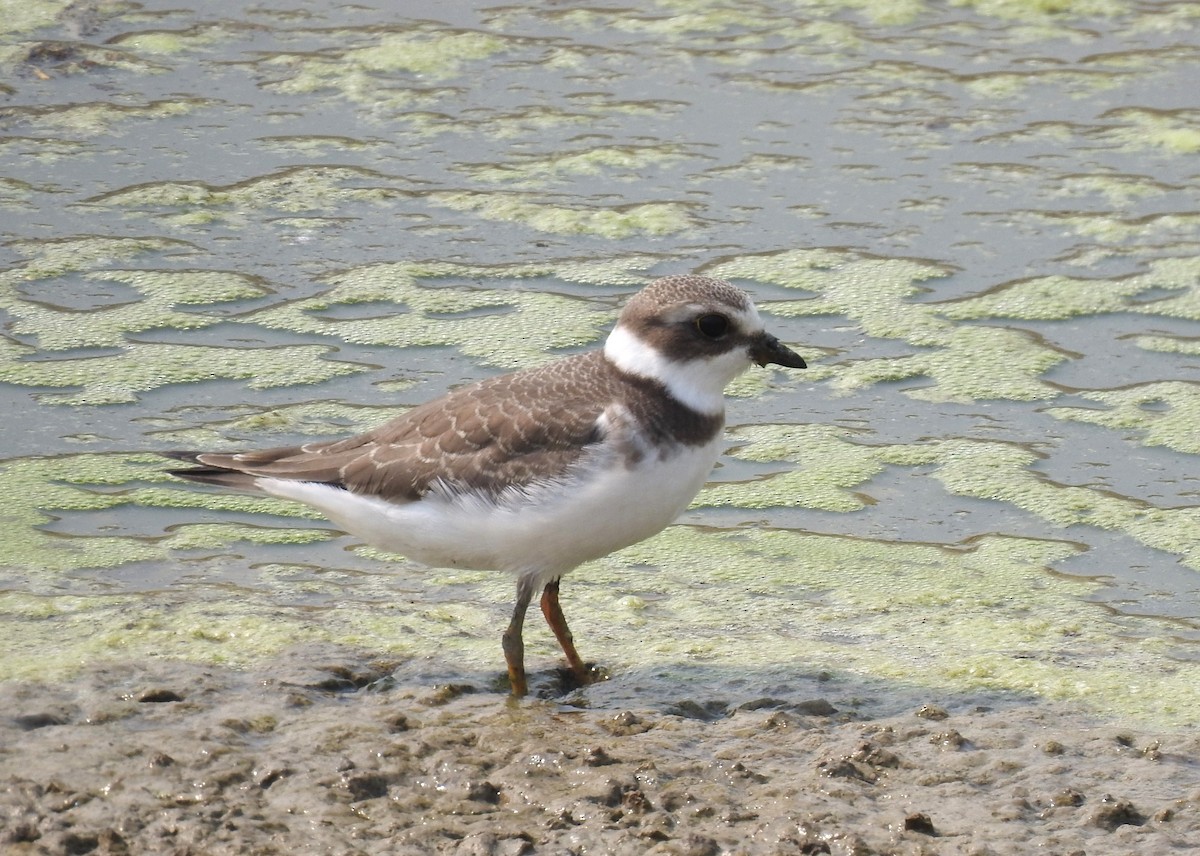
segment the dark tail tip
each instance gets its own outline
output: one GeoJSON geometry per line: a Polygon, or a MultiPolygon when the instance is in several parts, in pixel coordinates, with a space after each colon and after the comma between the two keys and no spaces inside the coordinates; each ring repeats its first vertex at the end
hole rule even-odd
{"type": "Polygon", "coordinates": [[[199,463],[199,456],[204,453],[196,451],[191,451],[172,450],[157,453],[164,457],[189,463],[199,463]]]}

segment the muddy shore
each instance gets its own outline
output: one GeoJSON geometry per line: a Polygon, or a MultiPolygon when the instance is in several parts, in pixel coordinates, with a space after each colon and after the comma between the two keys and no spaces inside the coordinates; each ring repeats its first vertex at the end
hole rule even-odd
{"type": "Polygon", "coordinates": [[[1200,736],[1153,733],[1100,722],[1070,710],[1036,703],[973,704],[938,697],[891,716],[850,709],[837,694],[728,703],[702,697],[621,709],[589,707],[588,689],[560,698],[511,702],[495,685],[394,682],[390,665],[350,651],[300,651],[254,671],[165,662],[92,668],[72,681],[51,685],[10,682],[0,688],[0,848],[6,854],[588,853],[741,854],[1083,854],[1184,853],[1200,845],[1200,736]]]}

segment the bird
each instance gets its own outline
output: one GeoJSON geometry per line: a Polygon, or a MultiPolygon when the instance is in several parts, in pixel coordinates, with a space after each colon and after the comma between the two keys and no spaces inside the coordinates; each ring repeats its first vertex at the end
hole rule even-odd
{"type": "Polygon", "coordinates": [[[579,565],[653,536],[677,518],[702,488],[723,449],[726,386],[753,364],[806,369],[805,359],[768,332],[749,294],[725,280],[699,275],[671,275],[653,281],[627,300],[602,348],[465,385],[407,411],[373,430],[351,437],[245,452],[168,451],[162,455],[195,465],[167,472],[188,481],[296,501],[316,509],[342,530],[368,543],[432,567],[508,572],[516,576],[516,601],[501,640],[512,696],[527,695],[523,632],[527,609],[539,589],[541,610],[579,686],[597,678],[578,653],[559,600],[561,577],[579,565]]]}

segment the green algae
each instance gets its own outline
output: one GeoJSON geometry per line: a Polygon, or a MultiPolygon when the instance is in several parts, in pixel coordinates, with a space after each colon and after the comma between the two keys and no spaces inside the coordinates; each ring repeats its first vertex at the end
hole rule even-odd
{"type": "Polygon", "coordinates": [[[19,359],[0,353],[0,381],[21,386],[78,389],[35,393],[42,403],[77,406],[137,401],[139,394],[168,385],[223,379],[243,380],[253,389],[322,383],[333,378],[364,371],[366,367],[325,358],[334,348],[312,345],[238,349],[234,348],[134,342],[123,346],[118,354],[43,361],[19,359]]]}
{"type": "Polygon", "coordinates": [[[1137,432],[1144,446],[1164,446],[1179,452],[1200,455],[1200,385],[1182,380],[1141,384],[1114,390],[1087,391],[1079,393],[1080,397],[1108,406],[1104,410],[1081,407],[1050,407],[1045,412],[1060,419],[1093,424],[1116,430],[1137,432]]]}
{"type": "Polygon", "coordinates": [[[1059,181],[1059,187],[1051,194],[1072,197],[1101,195],[1112,205],[1117,206],[1126,205],[1135,200],[1162,196],[1181,188],[1166,185],[1144,176],[1103,173],[1077,174],[1062,176],[1059,181]]]}
{"type": "Polygon", "coordinates": [[[905,392],[913,398],[929,401],[973,401],[994,399],[1025,400],[1043,400],[1058,397],[1058,389],[1036,378],[1067,358],[1067,354],[1032,334],[1005,328],[981,327],[963,327],[945,336],[943,347],[901,358],[860,360],[851,365],[834,380],[835,388],[849,390],[880,383],[925,378],[933,381],[933,387],[911,388],[905,392]]]}
{"type": "Polygon", "coordinates": [[[402,195],[423,198],[435,206],[472,213],[486,220],[517,222],[538,231],[568,235],[592,235],[616,239],[638,234],[665,235],[683,231],[693,225],[688,202],[654,202],[582,208],[551,204],[533,195],[511,192],[422,191],[410,189],[407,183],[361,167],[297,166],[227,186],[214,186],[199,182],[153,182],[103,194],[88,200],[88,204],[123,208],[141,212],[153,209],[179,209],[164,218],[179,226],[243,217],[246,211],[268,209],[290,212],[337,209],[350,203],[383,203],[402,195]]]}
{"type": "Polygon", "coordinates": [[[596,146],[581,150],[541,156],[515,156],[502,163],[461,165],[455,168],[478,181],[500,184],[508,183],[539,186],[568,179],[575,176],[606,174],[617,180],[638,181],[642,170],[670,165],[690,157],[684,146],[676,144],[631,146],[596,146]]]}
{"type": "Polygon", "coordinates": [[[70,0],[20,0],[20,2],[5,2],[0,8],[4,12],[0,19],[0,34],[7,36],[26,33],[56,24],[66,9],[73,4],[70,0]]]}
{"type": "Polygon", "coordinates": [[[1148,262],[1144,273],[1112,279],[1090,279],[1061,276],[1042,277],[1003,284],[978,296],[940,305],[937,310],[940,316],[955,320],[976,320],[984,318],[1010,318],[1026,320],[1061,320],[1077,316],[1124,312],[1200,320],[1200,290],[1194,287],[1200,279],[1200,257],[1157,258],[1148,262]],[[1175,292],[1149,299],[1139,299],[1143,294],[1160,290],[1175,292]]]}
{"type": "Polygon", "coordinates": [[[993,689],[1028,693],[1044,698],[1077,700],[1096,710],[1133,714],[1179,723],[1200,720],[1200,691],[1187,670],[1165,659],[1155,644],[1128,645],[1098,607],[1081,606],[1079,600],[1098,584],[1046,574],[1046,566],[1067,558],[1080,548],[1068,543],[988,535],[957,545],[888,543],[778,530],[753,529],[722,533],[675,527],[600,563],[609,573],[588,571],[582,612],[594,617],[575,622],[577,638],[591,638],[590,620],[609,631],[616,620],[615,642],[645,622],[638,645],[622,645],[621,654],[634,666],[670,662],[736,663],[740,671],[772,670],[788,663],[805,670],[830,669],[884,677],[939,690],[993,689]],[[637,591],[650,609],[617,611],[611,587],[637,591]],[[1147,685],[1146,674],[1155,674],[1154,688],[1147,685]],[[596,617],[594,609],[615,613],[596,617]]]}
{"type": "Polygon", "coordinates": [[[213,106],[215,102],[195,97],[151,101],[134,105],[100,101],[94,102],[31,106],[14,106],[5,108],[4,113],[11,121],[46,132],[60,132],[91,136],[126,133],[132,130],[128,125],[183,116],[213,106]]]}
{"type": "MultiPolygon", "coordinates": [[[[974,297],[939,303],[915,303],[922,281],[951,274],[946,268],[905,259],[874,259],[828,250],[801,250],[728,260],[709,269],[713,275],[766,282],[815,293],[815,298],[799,301],[765,301],[764,309],[783,317],[842,316],[851,319],[869,336],[902,340],[922,349],[908,356],[855,361],[832,373],[833,388],[847,391],[876,384],[922,379],[932,384],[905,390],[910,397],[931,401],[1007,399],[1020,402],[1058,398],[1060,390],[1039,377],[1074,355],[1027,331],[977,324],[955,326],[954,322],[994,319],[1055,320],[1120,311],[1174,318],[1200,319],[1200,259],[1189,257],[1153,259],[1142,274],[1099,280],[1056,275],[1002,284],[974,297]]],[[[1176,342],[1166,346],[1176,351],[1182,347],[1176,342]]]]}
{"type": "Polygon", "coordinates": [[[1200,118],[1200,111],[1192,109],[1178,110],[1158,110],[1136,107],[1124,107],[1107,112],[1102,118],[1119,121],[1123,124],[1107,132],[1106,137],[1129,151],[1161,150],[1171,154],[1186,155],[1200,152],[1200,130],[1196,127],[1200,118]]]}
{"type": "Polygon", "coordinates": [[[286,94],[334,93],[353,102],[368,105],[373,113],[407,111],[420,104],[431,104],[455,97],[455,90],[430,86],[427,81],[446,82],[460,76],[470,67],[509,48],[511,42],[502,36],[468,31],[442,32],[433,30],[380,33],[376,30],[344,29],[338,35],[340,45],[368,40],[371,44],[331,52],[309,53],[275,53],[257,64],[273,78],[268,86],[271,90],[286,94]],[[380,86],[381,75],[396,78],[408,75],[408,85],[380,86]]]}
{"type": "Polygon", "coordinates": [[[385,148],[384,142],[379,140],[362,140],[349,137],[330,135],[306,135],[302,136],[267,136],[259,138],[257,142],[265,148],[272,151],[301,154],[311,156],[322,156],[350,151],[365,151],[380,150],[385,148]]]}
{"type": "Polygon", "coordinates": [[[612,239],[621,239],[640,234],[655,236],[669,235],[685,231],[695,224],[690,212],[693,204],[678,202],[653,202],[606,206],[593,205],[585,208],[550,204],[528,194],[508,192],[460,192],[433,192],[428,196],[433,202],[456,211],[467,211],[487,220],[519,223],[537,231],[562,235],[590,235],[612,239]]]}
{"type": "Polygon", "coordinates": [[[6,271],[0,271],[0,287],[4,288],[4,300],[11,302],[10,290],[20,283],[33,280],[44,279],[149,254],[164,253],[183,254],[194,248],[191,244],[179,240],[157,237],[111,237],[96,235],[82,235],[43,240],[16,240],[7,244],[15,252],[26,256],[22,263],[6,271]]]}
{"type": "Polygon", "coordinates": [[[245,597],[237,599],[200,597],[181,603],[159,596],[100,596],[54,597],[52,607],[43,603],[50,598],[8,592],[0,594],[0,622],[18,623],[32,632],[3,642],[3,672],[0,679],[38,679],[72,674],[81,664],[120,659],[176,658],[238,666],[249,665],[292,644],[325,640],[329,634],[321,628],[285,614],[264,601],[245,597]],[[40,621],[35,617],[49,609],[53,611],[40,621]],[[38,632],[51,632],[53,644],[38,632]]]}
{"type": "Polygon", "coordinates": [[[1188,212],[1184,213],[1150,214],[1133,218],[1124,218],[1108,213],[1021,211],[1019,219],[1025,219],[1041,228],[1068,229],[1078,234],[1114,245],[1129,241],[1145,241],[1153,239],[1166,243],[1175,243],[1182,249],[1195,237],[1200,221],[1200,214],[1188,212]]]}
{"type": "MultiPolygon", "coordinates": [[[[729,505],[752,508],[797,506],[851,512],[869,502],[869,481],[886,466],[931,468],[930,474],[952,495],[1004,503],[1032,514],[1057,527],[1084,526],[1119,532],[1147,546],[1177,555],[1183,565],[1200,571],[1200,507],[1164,508],[1102,489],[1059,484],[1034,469],[1043,456],[1026,446],[1000,442],[962,439],[931,440],[913,444],[870,445],[853,442],[853,432],[820,426],[758,425],[740,430],[752,440],[748,446],[733,449],[731,456],[758,463],[773,462],[796,464],[752,482],[711,485],[698,496],[697,505],[729,505]]],[[[1195,441],[1186,416],[1173,418],[1166,428],[1177,439],[1181,430],[1190,443],[1195,441]]]]}
{"type": "MultiPolygon", "coordinates": [[[[578,633],[612,647],[624,668],[673,663],[739,664],[742,669],[774,669],[793,662],[921,683],[936,689],[1002,689],[1082,702],[1101,711],[1187,722],[1196,684],[1164,657],[1154,635],[1137,646],[1121,642],[1100,612],[1087,618],[1078,601],[1099,583],[1046,574],[1046,568],[1081,550],[1071,543],[989,535],[957,546],[891,543],[755,528],[718,533],[673,526],[662,535],[584,568],[569,578],[578,633]],[[623,632],[641,627],[643,647],[623,646],[623,632]],[[1164,676],[1150,687],[1137,676],[1146,668],[1164,676]],[[703,587],[720,587],[721,599],[704,597],[703,587]]],[[[1014,504],[1061,526],[1087,525],[1116,528],[1200,567],[1200,517],[1191,509],[1158,510],[1096,490],[1058,485],[1031,470],[1039,455],[1005,442],[941,441],[879,448],[851,442],[850,432],[782,425],[742,429],[751,442],[735,454],[754,461],[796,460],[825,469],[807,486],[789,470],[754,484],[711,486],[700,501],[761,507],[761,484],[775,484],[790,504],[802,496],[809,507],[850,511],[851,486],[866,483],[885,466],[927,467],[952,493],[1014,504]],[[723,492],[743,486],[749,497],[723,492]]],[[[279,650],[287,641],[324,640],[421,654],[450,643],[471,663],[499,660],[492,632],[497,607],[444,604],[400,610],[394,605],[358,605],[313,622],[291,609],[265,616],[265,595],[254,593],[245,609],[217,601],[199,606],[150,606],[132,626],[112,599],[86,598],[93,635],[78,634],[72,618],[54,632],[66,643],[39,664],[53,671],[84,659],[153,650],[159,655],[240,664],[279,650]]],[[[170,505],[164,495],[190,496],[190,492],[150,487],[112,494],[92,488],[163,478],[151,456],[84,455],[12,462],[21,478],[5,487],[14,505],[40,495],[43,508],[98,509],[129,502],[170,505]],[[47,489],[18,486],[33,477],[47,489]]],[[[168,539],[72,538],[86,544],[83,557],[45,533],[41,543],[5,545],[38,567],[67,568],[162,558],[175,550],[216,550],[242,539],[263,544],[327,538],[328,533],[234,525],[179,526],[168,539]]],[[[457,588],[466,597],[502,605],[512,598],[507,576],[438,570],[427,584],[457,588]]],[[[37,611],[58,618],[82,606],[37,601],[37,611]]],[[[307,592],[337,591],[334,581],[305,582],[307,592]]],[[[18,610],[9,594],[3,611],[36,610],[28,596],[18,610]]],[[[547,657],[548,640],[537,640],[529,651],[547,657]]],[[[19,530],[37,533],[36,521],[22,521],[19,530]]],[[[205,506],[230,497],[203,495],[205,506]]],[[[292,586],[283,572],[276,585],[292,586]]]]}
{"type": "MultiPolygon", "coordinates": [[[[56,243],[28,242],[28,262],[0,276],[0,306],[15,318],[13,332],[36,340],[42,351],[64,351],[61,358],[35,360],[36,350],[18,341],[0,340],[0,381],[40,389],[37,400],[52,404],[91,405],[134,401],[142,393],[168,385],[219,379],[245,380],[254,389],[318,383],[368,369],[364,366],[329,359],[330,347],[317,345],[239,348],[128,341],[130,332],[162,329],[187,330],[225,322],[330,337],[349,343],[401,348],[451,345],[494,366],[520,367],[551,359],[556,352],[595,342],[612,319],[583,301],[550,293],[469,287],[427,287],[426,281],[442,278],[537,277],[553,275],[559,267],[540,265],[486,267],[408,264],[366,265],[331,276],[329,289],[319,297],[279,304],[237,316],[179,311],[180,304],[199,307],[261,296],[269,289],[257,279],[219,271],[89,270],[117,259],[189,246],[171,241],[112,241],[81,239],[56,243]],[[85,270],[89,279],[128,286],[140,300],[80,311],[52,304],[54,277],[85,270]],[[375,301],[396,307],[373,317],[344,320],[322,315],[329,308],[375,301]],[[116,352],[71,354],[71,348],[114,348],[116,352]],[[29,300],[44,289],[47,301],[29,300]]],[[[632,284],[642,280],[629,270],[642,259],[635,257],[624,262],[566,263],[560,266],[564,280],[587,284],[632,284]]],[[[741,394],[755,394],[769,388],[770,377],[748,378],[741,394]]],[[[403,387],[412,381],[401,378],[391,385],[403,387]]]]}
{"type": "Polygon", "coordinates": [[[229,40],[233,34],[227,27],[220,24],[202,24],[183,29],[172,30],[162,29],[149,29],[123,33],[110,40],[109,44],[118,45],[126,51],[163,56],[173,56],[200,51],[229,40]]]}
{"type": "Polygon", "coordinates": [[[914,260],[870,258],[847,252],[817,249],[788,251],[733,259],[714,266],[706,272],[719,277],[757,281],[815,293],[817,298],[800,301],[763,301],[763,308],[783,317],[844,316],[856,322],[867,335],[882,338],[901,338],[916,344],[934,344],[953,328],[926,305],[907,301],[922,292],[920,282],[949,275],[950,270],[944,266],[914,260]]]}
{"type": "Polygon", "coordinates": [[[968,440],[947,440],[924,447],[901,447],[884,458],[896,464],[935,463],[939,465],[932,475],[952,494],[1006,503],[1034,514],[1059,528],[1081,525],[1122,532],[1144,545],[1178,555],[1185,566],[1200,570],[1200,507],[1165,508],[1100,489],[1059,484],[1030,468],[1042,457],[1031,449],[1003,443],[968,440]]]}
{"type": "Polygon", "coordinates": [[[0,295],[0,306],[14,318],[12,333],[34,337],[40,350],[53,351],[90,347],[119,347],[125,343],[127,334],[159,329],[183,330],[200,328],[221,322],[219,318],[174,310],[175,305],[202,305],[258,297],[270,291],[262,282],[251,277],[231,272],[201,270],[169,271],[104,270],[91,273],[87,278],[93,281],[111,281],[128,285],[138,293],[140,299],[111,307],[95,307],[84,311],[53,305],[55,289],[47,288],[44,297],[38,289],[27,288],[24,300],[0,295]]]}
{"type": "Polygon", "coordinates": [[[969,7],[979,14],[1003,19],[1039,22],[1051,18],[1064,18],[1113,17],[1131,12],[1131,4],[1125,0],[951,0],[951,5],[969,7]]]}
{"type": "Polygon", "coordinates": [[[764,301],[764,308],[776,315],[794,317],[837,314],[851,318],[870,336],[901,339],[927,349],[902,358],[860,360],[845,367],[832,379],[835,389],[849,390],[880,383],[922,378],[933,382],[932,386],[906,390],[911,397],[932,401],[993,399],[1038,400],[1056,397],[1058,391],[1038,378],[1068,355],[1034,335],[1009,328],[977,326],[954,327],[937,305],[910,302],[920,292],[919,281],[948,275],[946,268],[910,260],[860,258],[851,254],[819,250],[787,252],[727,261],[711,269],[714,275],[762,281],[815,292],[818,297],[805,301],[764,301]]]}
{"type": "Polygon", "coordinates": [[[229,185],[219,186],[198,182],[163,181],[143,184],[100,195],[86,201],[91,205],[112,206],[140,211],[165,208],[181,209],[165,218],[181,226],[194,224],[200,216],[207,222],[218,219],[234,219],[244,215],[244,211],[269,209],[295,213],[338,208],[356,202],[380,203],[399,196],[401,189],[391,187],[392,180],[374,171],[356,167],[296,166],[229,185]]]}
{"type": "Polygon", "coordinates": [[[343,61],[373,72],[401,71],[434,79],[457,76],[465,64],[490,57],[505,50],[509,43],[503,37],[477,32],[459,32],[434,35],[399,33],[385,35],[372,46],[352,49],[345,53],[343,61]]]}
{"type": "Polygon", "coordinates": [[[321,530],[285,530],[235,524],[189,524],[178,527],[169,535],[153,538],[106,536],[68,537],[42,528],[62,513],[106,510],[129,505],[193,508],[221,508],[231,511],[283,514],[304,513],[293,504],[259,497],[211,496],[185,489],[128,488],[131,483],[169,481],[165,471],[171,463],[155,455],[84,454],[45,458],[21,458],[0,463],[0,518],[7,526],[6,536],[0,543],[0,567],[23,574],[27,581],[38,588],[46,586],[52,591],[59,576],[80,569],[111,568],[135,562],[168,560],[175,549],[224,546],[234,540],[252,540],[262,543],[305,543],[329,537],[321,530]]]}
{"type": "MultiPolygon", "coordinates": [[[[156,444],[170,445],[177,448],[215,448],[225,445],[224,437],[253,435],[261,440],[273,434],[303,434],[309,436],[328,436],[360,433],[398,416],[405,408],[392,405],[377,406],[351,405],[333,401],[314,401],[266,409],[243,407],[244,414],[229,416],[231,409],[222,407],[220,415],[224,417],[212,422],[203,422],[205,410],[195,408],[178,408],[167,417],[137,420],[156,444]]],[[[395,389],[405,389],[415,385],[415,380],[396,381],[395,389]]]]}
{"type": "MultiPolygon", "coordinates": [[[[1185,725],[1200,720],[1200,689],[1162,653],[1157,636],[1129,645],[1124,629],[1078,599],[1095,590],[1097,583],[1047,574],[1045,569],[1081,549],[1067,543],[990,535],[952,545],[888,543],[788,531],[751,529],[717,532],[679,526],[570,575],[565,590],[577,637],[622,671],[700,664],[752,673],[829,670],[891,679],[941,692],[989,689],[1078,701],[1091,709],[1185,725]],[[1148,672],[1156,675],[1153,689],[1143,679],[1148,672]]],[[[496,628],[513,594],[508,575],[438,572],[426,584],[451,588],[464,602],[360,602],[317,609],[278,604],[273,589],[291,591],[311,568],[280,566],[267,570],[267,590],[193,591],[186,600],[163,593],[141,596],[42,596],[26,592],[0,592],[0,615],[28,629],[5,637],[4,678],[68,674],[81,663],[117,657],[172,657],[204,662],[248,664],[297,644],[321,640],[413,656],[433,656],[451,649],[460,665],[501,670],[496,628]]],[[[203,527],[180,538],[171,548],[216,548],[224,539],[259,538],[254,527],[203,527]]],[[[543,630],[530,627],[529,657],[553,657],[553,642],[543,630]]],[[[371,588],[386,596],[388,576],[380,573],[371,588]]],[[[331,590],[328,582],[299,583],[308,592],[331,590]]]]}
{"type": "Polygon", "coordinates": [[[90,153],[90,145],[81,141],[10,135],[0,139],[0,154],[14,160],[20,160],[26,163],[36,163],[45,164],[54,163],[63,159],[77,157],[90,153]]]}
{"type": "Polygon", "coordinates": [[[756,462],[787,462],[796,466],[788,466],[785,471],[748,483],[709,484],[700,494],[692,506],[735,506],[741,508],[799,507],[841,512],[857,511],[868,504],[863,495],[850,490],[867,482],[885,468],[869,448],[846,441],[853,431],[826,425],[755,425],[738,428],[735,435],[750,442],[732,449],[730,454],[738,459],[756,462]]]}
{"type": "MultiPolygon", "coordinates": [[[[456,287],[426,288],[420,281],[437,277],[542,276],[551,272],[544,266],[512,266],[496,268],[402,263],[363,265],[330,277],[331,288],[319,297],[290,303],[253,313],[254,323],[267,327],[328,335],[350,343],[407,347],[455,344],[466,354],[496,366],[515,367],[535,364],[553,358],[555,351],[595,341],[611,319],[592,310],[584,301],[542,292],[456,287]],[[397,305],[397,312],[363,319],[339,320],[319,314],[330,306],[383,301],[397,305]]],[[[606,263],[597,269],[597,276],[609,269],[606,263]]],[[[576,266],[577,278],[585,268],[576,266]]]]}
{"type": "Polygon", "coordinates": [[[1200,355],[1200,340],[1192,338],[1186,338],[1166,336],[1137,336],[1134,340],[1138,346],[1147,350],[1165,353],[1180,354],[1195,356],[1200,355]]]}

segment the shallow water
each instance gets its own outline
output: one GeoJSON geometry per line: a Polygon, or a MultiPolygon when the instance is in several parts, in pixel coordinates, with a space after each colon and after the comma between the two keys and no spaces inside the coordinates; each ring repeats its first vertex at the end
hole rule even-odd
{"type": "MultiPolygon", "coordinates": [[[[429,571],[360,547],[285,504],[204,493],[165,478],[154,450],[277,444],[358,429],[465,381],[597,344],[623,297],[653,275],[696,270],[732,278],[752,290],[776,332],[810,360],[809,371],[747,374],[730,405],[730,454],[677,528],[568,577],[563,599],[583,654],[606,664],[614,680],[573,696],[574,703],[617,709],[641,697],[663,706],[713,688],[730,704],[827,680],[878,689],[877,714],[941,692],[1067,702],[1093,715],[1175,729],[1200,723],[1200,508],[1200,339],[1200,211],[1196,211],[1198,16],[1193,3],[1113,3],[1041,11],[1027,3],[925,5],[654,3],[644,12],[590,5],[527,9],[461,4],[436,16],[400,17],[384,4],[287,3],[216,12],[204,5],[34,4],[5,25],[0,184],[6,242],[0,250],[0,394],[6,414],[0,600],[2,677],[56,681],[99,663],[149,659],[250,666],[300,643],[330,644],[394,657],[400,685],[441,680],[496,686],[512,581],[482,574],[429,571]]],[[[556,656],[551,638],[531,623],[529,661],[544,673],[556,656]]]]}

